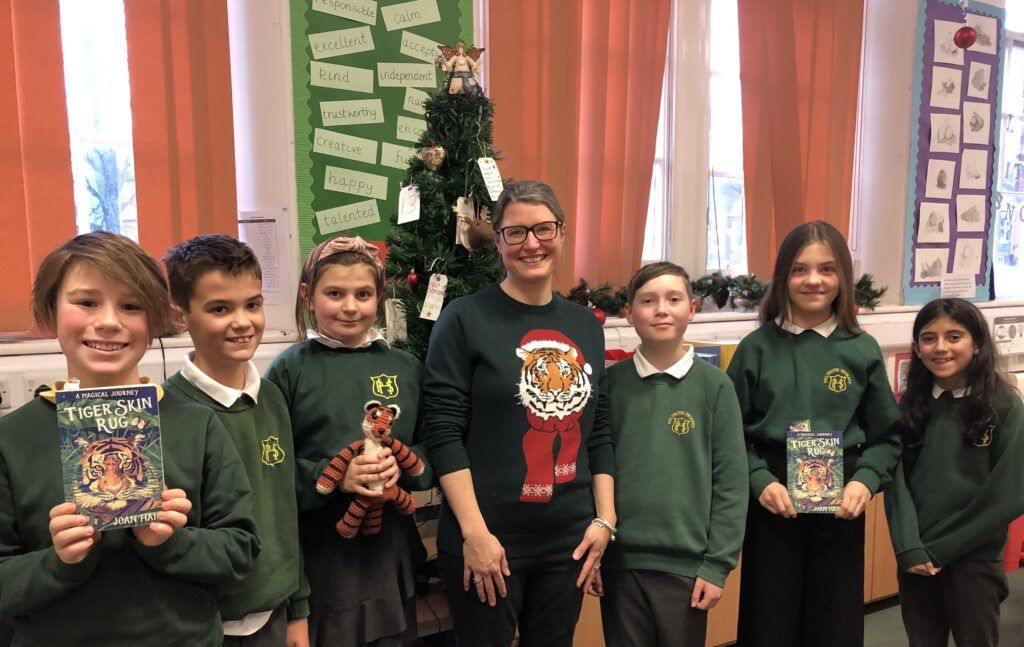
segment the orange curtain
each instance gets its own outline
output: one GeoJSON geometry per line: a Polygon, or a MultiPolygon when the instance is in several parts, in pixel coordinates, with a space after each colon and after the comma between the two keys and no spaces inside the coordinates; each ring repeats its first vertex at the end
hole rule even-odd
{"type": "Polygon", "coordinates": [[[31,326],[29,295],[36,267],[51,248],[75,234],[74,202],[59,15],[59,0],[0,0],[0,193],[3,197],[2,235],[3,249],[0,262],[0,332],[23,332],[31,326]]]}
{"type": "Polygon", "coordinates": [[[173,244],[202,233],[237,235],[236,193],[227,13],[226,0],[132,0],[125,3],[128,62],[130,77],[140,244],[158,259],[173,244]]]}
{"type": "Polygon", "coordinates": [[[856,118],[859,87],[864,0],[738,0],[748,267],[760,276],[770,276],[778,245],[789,230],[805,221],[823,219],[837,227],[844,235],[848,234],[852,192],[856,118]]]}
{"type": "Polygon", "coordinates": [[[640,264],[649,194],[668,34],[671,0],[522,0],[502,0],[489,3],[489,93],[496,105],[495,147],[503,152],[502,177],[537,178],[551,183],[567,213],[569,239],[556,287],[564,289],[583,277],[593,284],[608,281],[623,286],[640,264]]]}

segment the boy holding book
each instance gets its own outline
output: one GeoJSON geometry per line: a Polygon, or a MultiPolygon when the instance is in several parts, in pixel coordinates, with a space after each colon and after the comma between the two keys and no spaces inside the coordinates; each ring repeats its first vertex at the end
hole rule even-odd
{"type": "Polygon", "coordinates": [[[253,490],[253,512],[263,549],[246,579],[219,587],[218,594],[224,624],[225,646],[268,647],[299,647],[308,645],[308,586],[302,571],[298,534],[293,441],[288,409],[280,390],[271,382],[261,379],[252,359],[260,343],[265,325],[260,264],[249,246],[224,235],[201,235],[170,249],[165,258],[177,327],[190,333],[195,349],[188,357],[182,370],[169,378],[164,386],[170,391],[213,409],[231,436],[240,455],[253,490]]]}
{"type": "Polygon", "coordinates": [[[742,542],[747,504],[748,472],[741,416],[733,385],[723,372],[694,355],[693,346],[683,343],[683,336],[696,311],[688,276],[683,268],[671,263],[657,263],[641,268],[629,282],[627,316],[642,341],[633,358],[608,368],[617,474],[614,495],[619,516],[616,540],[606,551],[601,578],[589,592],[602,596],[602,617],[607,645],[702,647],[706,641],[707,612],[720,599],[727,574],[736,566],[742,542]]]}
{"type": "MultiPolygon", "coordinates": [[[[81,645],[156,647],[170,644],[216,646],[223,639],[213,589],[216,584],[243,577],[260,551],[251,514],[251,493],[244,469],[227,433],[211,411],[158,388],[164,488],[156,522],[127,529],[96,532],[88,516],[65,498],[54,391],[47,392],[0,420],[0,622],[11,622],[15,644],[20,646],[81,645]]],[[[39,328],[57,338],[67,363],[67,375],[78,380],[82,389],[143,384],[138,365],[152,338],[168,329],[170,307],[166,281],[159,264],[130,239],[100,230],[73,238],[50,253],[39,267],[32,291],[32,309],[39,328]]],[[[101,481],[121,470],[123,480],[135,457],[124,446],[81,468],[84,481],[101,481]]],[[[115,492],[109,481],[99,491],[115,492]]]]}

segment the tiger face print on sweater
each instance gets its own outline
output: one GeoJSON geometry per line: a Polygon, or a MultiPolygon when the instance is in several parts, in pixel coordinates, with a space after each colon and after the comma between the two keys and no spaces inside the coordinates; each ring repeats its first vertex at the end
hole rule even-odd
{"type": "Polygon", "coordinates": [[[593,393],[590,376],[592,370],[582,357],[578,347],[560,331],[540,329],[527,332],[516,351],[517,356],[523,361],[518,382],[518,396],[525,409],[529,428],[522,439],[527,471],[520,495],[520,501],[542,503],[549,502],[554,493],[554,484],[572,481],[576,474],[576,461],[581,441],[579,419],[593,393]],[[558,457],[554,456],[555,437],[560,438],[558,457]]]}

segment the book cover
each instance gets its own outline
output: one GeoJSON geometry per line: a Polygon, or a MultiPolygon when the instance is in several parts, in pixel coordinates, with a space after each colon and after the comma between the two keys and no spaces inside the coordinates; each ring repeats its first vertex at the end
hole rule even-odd
{"type": "Polygon", "coordinates": [[[844,485],[842,431],[826,432],[811,431],[808,424],[805,431],[798,425],[792,425],[787,433],[787,477],[789,494],[797,513],[835,513],[839,509],[844,485]]]}
{"type": "Polygon", "coordinates": [[[58,429],[65,495],[65,500],[76,504],[79,512],[90,516],[90,523],[98,530],[125,528],[153,523],[160,508],[164,479],[157,388],[154,384],[56,391],[58,429]]]}

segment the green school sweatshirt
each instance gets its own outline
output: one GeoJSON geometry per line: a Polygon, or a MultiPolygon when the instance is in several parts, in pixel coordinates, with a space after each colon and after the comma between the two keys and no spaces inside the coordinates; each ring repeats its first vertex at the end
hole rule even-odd
{"type": "Polygon", "coordinates": [[[423,365],[412,355],[377,341],[362,349],[330,348],[312,339],[291,346],[273,359],[265,376],[281,390],[291,417],[295,449],[299,511],[312,511],[323,506],[337,494],[324,496],[316,493],[316,481],[331,459],[351,443],[363,438],[361,425],[365,416],[364,405],[371,400],[400,406],[400,414],[393,426],[391,435],[411,448],[425,462],[425,471],[418,478],[403,474],[398,484],[409,491],[426,490],[432,487],[433,477],[425,448],[415,445],[423,365]]]}
{"type": "MultiPolygon", "coordinates": [[[[556,295],[546,306],[523,305],[494,285],[474,294],[455,300],[444,309],[432,331],[426,364],[423,405],[424,437],[438,477],[470,467],[477,499],[488,528],[501,542],[512,565],[565,560],[578,545],[595,514],[591,485],[593,473],[614,474],[614,457],[608,417],[607,382],[603,362],[605,336],[591,312],[556,295]],[[527,459],[528,452],[535,464],[532,479],[527,459]]],[[[449,506],[442,505],[438,534],[439,551],[461,557],[463,540],[458,523],[449,506]]]]}
{"type": "Polygon", "coordinates": [[[810,420],[813,431],[843,431],[844,454],[859,453],[851,479],[859,481],[875,494],[890,482],[900,454],[899,412],[892,394],[880,349],[874,338],[865,333],[854,334],[837,328],[826,338],[810,328],[798,335],[783,330],[775,323],[760,326],[741,341],[727,371],[735,386],[741,409],[748,446],[751,493],[756,499],[769,483],[780,482],[779,475],[770,471],[766,455],[785,455],[786,432],[793,421],[810,420]]]}
{"type": "Polygon", "coordinates": [[[10,621],[20,646],[89,645],[136,647],[176,645],[219,646],[223,638],[215,591],[218,585],[243,578],[261,549],[252,517],[250,487],[242,464],[228,434],[213,412],[168,391],[160,401],[165,482],[168,488],[182,488],[193,505],[186,525],[158,547],[147,547],[136,541],[130,529],[107,531],[82,563],[65,565],[54,551],[48,526],[50,508],[64,501],[55,405],[41,396],[0,420],[0,618],[10,621]]]}
{"type": "Polygon", "coordinates": [[[664,571],[688,577],[698,577],[722,587],[728,574],[736,566],[742,544],[748,500],[748,470],[742,422],[733,385],[722,371],[696,357],[691,369],[679,380],[664,372],[641,379],[631,358],[620,362],[608,369],[611,398],[611,425],[615,448],[616,470],[615,494],[619,534],[603,558],[604,568],[664,571]]]}
{"type": "Polygon", "coordinates": [[[288,409],[278,388],[268,380],[262,380],[256,404],[248,395],[243,395],[230,407],[225,407],[191,383],[180,372],[168,378],[165,388],[213,410],[226,428],[243,463],[252,489],[252,511],[262,546],[262,550],[251,571],[243,580],[222,585],[217,591],[223,619],[238,620],[251,613],[274,610],[288,599],[288,620],[309,616],[308,587],[304,577],[300,581],[301,567],[295,487],[294,452],[288,409]]]}
{"type": "Polygon", "coordinates": [[[890,533],[900,570],[931,561],[936,566],[944,566],[960,559],[1001,561],[1009,523],[1024,513],[1024,406],[1016,392],[1005,389],[994,399],[998,422],[988,436],[975,445],[965,445],[962,436],[963,424],[955,409],[955,400],[946,392],[928,401],[928,422],[921,445],[906,448],[892,486],[884,498],[890,533]]]}

